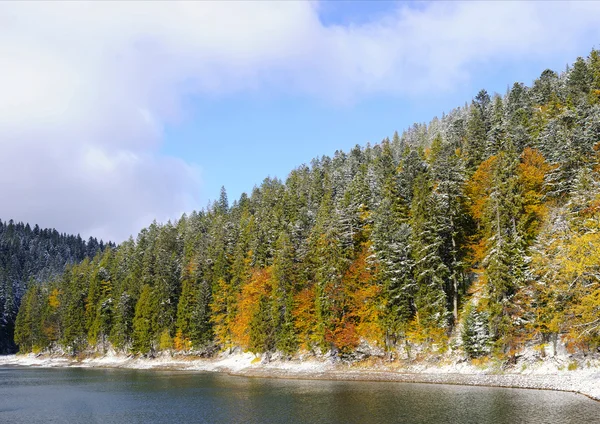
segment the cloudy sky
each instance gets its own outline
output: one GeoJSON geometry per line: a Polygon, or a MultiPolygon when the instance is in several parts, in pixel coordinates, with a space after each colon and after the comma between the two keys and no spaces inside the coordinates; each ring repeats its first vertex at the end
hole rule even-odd
{"type": "Polygon", "coordinates": [[[516,80],[529,84],[546,68],[561,70],[578,56],[584,56],[600,44],[600,2],[565,3],[477,2],[239,2],[41,2],[0,2],[0,217],[55,227],[60,231],[121,241],[156,219],[162,222],[206,205],[224,184],[232,200],[267,176],[285,178],[290,170],[316,156],[372,142],[469,101],[481,88],[500,93],[516,80]]]}

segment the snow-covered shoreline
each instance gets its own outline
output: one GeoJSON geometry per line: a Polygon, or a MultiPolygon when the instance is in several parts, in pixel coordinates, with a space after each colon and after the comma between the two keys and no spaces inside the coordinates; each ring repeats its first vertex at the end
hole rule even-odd
{"type": "Polygon", "coordinates": [[[572,370],[558,369],[555,365],[545,361],[530,367],[501,372],[492,368],[479,367],[465,363],[456,363],[436,366],[423,364],[400,367],[382,364],[369,366],[357,364],[346,364],[317,359],[285,361],[277,360],[266,363],[251,353],[237,353],[229,355],[224,354],[214,358],[196,358],[181,356],[176,357],[164,356],[153,359],[111,354],[86,358],[79,360],[63,356],[35,355],[14,355],[0,356],[0,366],[49,367],[111,368],[219,372],[248,377],[303,379],[378,381],[468,385],[565,391],[579,393],[600,402],[600,368],[595,366],[572,370]]]}

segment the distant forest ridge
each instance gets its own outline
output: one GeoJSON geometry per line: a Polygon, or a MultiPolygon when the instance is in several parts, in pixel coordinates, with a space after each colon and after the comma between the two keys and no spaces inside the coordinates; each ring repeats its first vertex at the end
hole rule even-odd
{"type": "Polygon", "coordinates": [[[483,89],[470,103],[426,124],[418,124],[377,144],[318,158],[293,170],[285,181],[269,178],[230,205],[225,190],[211,207],[162,225],[154,223],[132,239],[67,267],[63,275],[29,287],[16,320],[15,339],[22,352],[48,350],[73,353],[113,349],[143,355],[167,351],[206,353],[237,347],[254,352],[292,356],[299,352],[326,353],[346,359],[372,354],[411,357],[417,352],[457,350],[470,357],[493,355],[513,359],[524,347],[533,346],[541,356],[554,353],[559,343],[574,351],[597,352],[600,337],[600,53],[594,49],[587,58],[579,58],[561,74],[547,69],[529,86],[517,82],[503,95],[491,95],[483,89]]]}
{"type": "Polygon", "coordinates": [[[81,262],[85,257],[93,258],[98,252],[102,252],[106,246],[116,247],[110,242],[105,246],[104,242],[91,237],[86,242],[79,236],[68,235],[49,228],[41,229],[37,224],[33,228],[27,223],[0,220],[0,353],[4,353],[17,350],[13,338],[14,325],[21,299],[30,285],[46,282],[62,274],[66,266],[81,262]]]}

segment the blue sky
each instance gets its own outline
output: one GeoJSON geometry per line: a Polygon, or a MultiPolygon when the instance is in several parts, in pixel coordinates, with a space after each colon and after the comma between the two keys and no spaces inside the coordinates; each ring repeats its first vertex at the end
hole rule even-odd
{"type": "MultiPolygon", "coordinates": [[[[369,94],[340,104],[325,98],[264,91],[239,93],[217,97],[192,96],[185,101],[189,116],[185,121],[166,128],[163,149],[165,154],[192,159],[201,165],[202,190],[201,197],[204,202],[218,198],[221,185],[226,187],[230,200],[239,198],[242,192],[249,192],[267,176],[284,179],[292,169],[321,155],[332,155],[337,150],[347,151],[357,144],[376,143],[392,135],[395,130],[401,131],[416,122],[425,122],[471,100],[481,88],[503,94],[509,85],[517,81],[530,85],[546,68],[561,71],[579,55],[586,56],[594,44],[592,39],[566,54],[561,52],[525,60],[504,61],[502,57],[473,67],[468,80],[442,91],[429,91],[400,95],[396,92],[369,94]]],[[[331,1],[322,3],[319,12],[319,19],[325,26],[358,25],[385,18],[404,5],[422,9],[427,4],[418,2],[370,1],[331,1]]]]}
{"type": "Polygon", "coordinates": [[[0,40],[0,148],[0,183],[4,188],[0,219],[14,219],[54,227],[61,231],[121,241],[156,219],[163,222],[204,206],[225,186],[232,201],[268,176],[285,179],[292,169],[319,156],[380,140],[417,122],[425,122],[469,101],[482,88],[502,94],[515,80],[529,84],[546,68],[562,70],[578,56],[586,56],[600,41],[600,2],[209,2],[51,2],[35,3],[2,2],[0,10],[0,40]]]}

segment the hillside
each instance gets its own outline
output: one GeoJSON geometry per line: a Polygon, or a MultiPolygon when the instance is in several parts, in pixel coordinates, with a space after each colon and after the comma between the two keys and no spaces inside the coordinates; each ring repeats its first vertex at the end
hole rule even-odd
{"type": "Polygon", "coordinates": [[[28,287],[51,280],[64,272],[66,265],[80,262],[86,257],[94,257],[97,252],[104,250],[104,242],[91,238],[86,242],[78,236],[61,234],[54,229],[42,229],[35,225],[33,230],[29,224],[17,223],[11,220],[7,222],[0,221],[0,353],[14,351],[16,347],[13,341],[13,335],[15,319],[23,296],[28,287]]]}
{"type": "Polygon", "coordinates": [[[21,351],[51,350],[73,352],[108,349],[146,354],[164,350],[207,353],[237,347],[257,353],[292,355],[306,351],[350,358],[371,354],[410,357],[418,352],[460,349],[470,357],[492,355],[513,360],[525,346],[535,346],[542,356],[554,354],[559,342],[574,351],[595,352],[600,344],[600,175],[598,149],[600,145],[600,53],[594,49],[586,59],[580,58],[562,74],[546,69],[530,87],[517,82],[502,96],[481,91],[470,104],[376,144],[317,159],[292,171],[285,182],[269,178],[230,206],[224,189],[219,200],[206,210],[190,214],[173,223],[151,225],[136,237],[91,259],[68,267],[61,277],[29,288],[19,312],[15,335],[21,351]]]}

